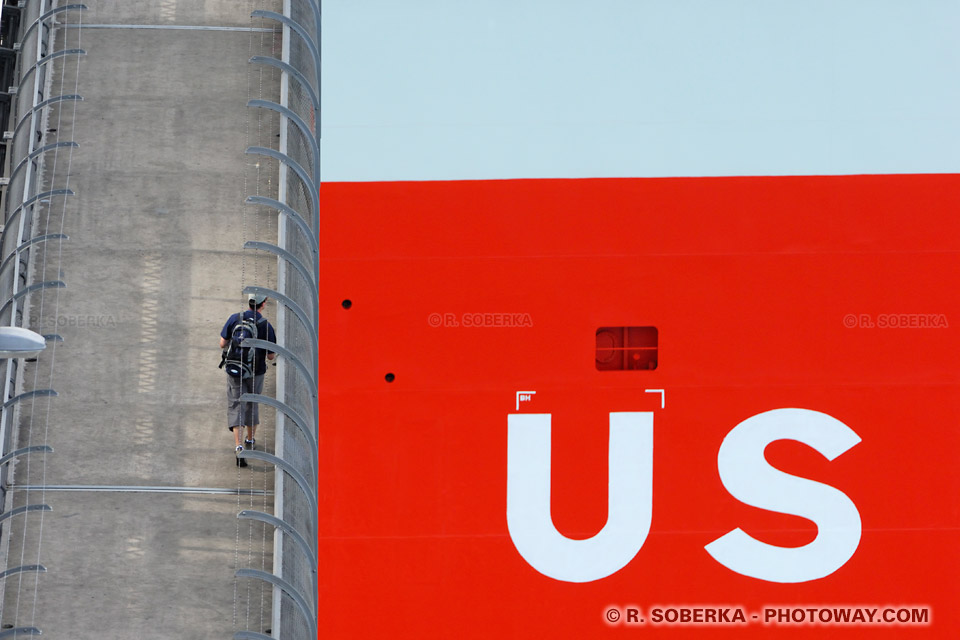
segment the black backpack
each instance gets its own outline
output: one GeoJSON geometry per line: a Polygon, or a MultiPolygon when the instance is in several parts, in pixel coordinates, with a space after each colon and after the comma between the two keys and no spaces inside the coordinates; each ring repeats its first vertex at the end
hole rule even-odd
{"type": "Polygon", "coordinates": [[[224,368],[229,376],[235,377],[254,378],[255,356],[256,349],[252,347],[245,347],[241,346],[242,341],[249,338],[258,338],[259,327],[267,320],[261,317],[258,321],[241,315],[231,331],[229,343],[223,352],[220,368],[224,368]]]}

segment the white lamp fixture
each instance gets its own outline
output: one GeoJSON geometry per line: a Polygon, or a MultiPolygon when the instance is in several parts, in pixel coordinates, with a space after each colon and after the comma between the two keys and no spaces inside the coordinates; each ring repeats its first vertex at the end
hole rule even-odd
{"type": "Polygon", "coordinates": [[[31,358],[36,356],[45,349],[46,343],[44,337],[23,327],[0,327],[0,358],[31,358]]]}

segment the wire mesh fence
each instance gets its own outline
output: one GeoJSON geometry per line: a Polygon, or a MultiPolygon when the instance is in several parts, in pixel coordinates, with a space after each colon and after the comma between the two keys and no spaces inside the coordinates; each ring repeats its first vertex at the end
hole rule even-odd
{"type": "MultiPolygon", "coordinates": [[[[273,618],[271,636],[296,640],[312,640],[316,637],[317,591],[317,447],[319,428],[316,378],[318,363],[317,334],[317,300],[319,265],[319,182],[320,0],[284,0],[282,14],[255,10],[254,17],[275,21],[283,26],[283,45],[279,58],[255,56],[250,62],[274,67],[282,72],[280,104],[255,99],[249,106],[280,112],[279,151],[253,147],[248,152],[271,156],[278,161],[279,173],[278,201],[252,196],[248,202],[278,210],[278,245],[269,249],[278,255],[277,291],[248,286],[249,292],[261,291],[278,299],[277,342],[279,353],[276,399],[277,419],[274,580],[273,618]]],[[[248,249],[265,249],[264,243],[248,243],[248,249]]]]}
{"type": "MultiPolygon", "coordinates": [[[[54,32],[57,20],[86,9],[85,5],[54,0],[26,0],[13,7],[5,5],[2,10],[19,12],[15,49],[19,52],[15,67],[16,86],[1,87],[12,95],[8,121],[2,123],[7,148],[4,170],[6,178],[2,201],[3,226],[0,235],[0,326],[24,327],[29,323],[28,306],[31,292],[66,285],[58,280],[32,282],[28,286],[31,252],[42,242],[65,239],[62,234],[36,235],[37,219],[43,207],[54,206],[73,193],[67,188],[53,188],[43,191],[43,176],[48,157],[77,146],[75,141],[62,139],[58,128],[48,128],[49,112],[60,104],[83,99],[75,93],[53,93],[55,66],[85,53],[79,48],[54,49],[54,32]]],[[[50,453],[52,449],[45,445],[17,448],[17,423],[21,400],[56,393],[49,389],[36,389],[22,394],[23,381],[18,359],[0,360],[3,395],[0,407],[0,528],[3,545],[8,544],[10,527],[17,527],[21,515],[50,510],[46,504],[33,504],[12,508],[11,495],[7,492],[12,472],[10,463],[27,454],[50,453]]],[[[7,576],[28,572],[43,572],[46,568],[37,564],[6,568],[0,581],[2,591],[7,576]]],[[[26,635],[40,632],[32,627],[20,627],[12,631],[26,635]]],[[[52,334],[44,336],[48,341],[60,339],[52,334]]]]}
{"type": "MultiPolygon", "coordinates": [[[[276,460],[260,451],[246,452],[276,465],[275,514],[245,517],[273,517],[275,526],[273,575],[243,568],[243,577],[268,581],[274,589],[271,637],[298,639],[316,637],[317,586],[317,453],[318,425],[316,381],[317,363],[317,295],[319,216],[319,0],[283,0],[283,14],[262,13],[261,18],[275,20],[283,26],[283,47],[279,57],[261,60],[284,73],[280,103],[251,105],[276,111],[281,120],[279,150],[252,148],[251,153],[271,153],[279,168],[278,199],[252,198],[253,203],[279,211],[277,245],[269,247],[278,255],[278,290],[266,292],[278,300],[277,332],[279,360],[276,398],[277,418],[276,460]]],[[[3,123],[8,177],[0,206],[4,224],[0,241],[0,326],[24,326],[30,291],[65,285],[58,281],[28,283],[30,247],[62,234],[34,237],[34,213],[73,194],[68,190],[41,186],[46,156],[77,143],[53,136],[48,128],[49,110],[82,98],[74,93],[51,93],[54,65],[85,52],[77,49],[54,50],[54,28],[65,12],[85,10],[85,6],[59,0],[26,0],[19,8],[18,60],[8,123],[3,123]]],[[[0,410],[0,505],[8,504],[2,498],[7,463],[18,456],[45,452],[35,447],[13,452],[19,383],[16,359],[0,360],[4,390],[0,410]]],[[[23,507],[3,513],[0,506],[0,530],[9,526],[23,507]]],[[[23,565],[10,571],[39,571],[43,567],[23,565]]],[[[239,632],[237,636],[254,637],[256,632],[239,632]]]]}
{"type": "MultiPolygon", "coordinates": [[[[68,11],[83,10],[85,6],[77,4],[58,4],[52,0],[30,0],[21,9],[21,34],[18,40],[20,56],[17,66],[18,85],[9,89],[16,95],[5,138],[11,138],[9,145],[10,171],[3,204],[4,225],[0,243],[0,326],[24,326],[25,294],[41,288],[64,285],[61,281],[41,282],[26,286],[31,246],[54,237],[33,237],[35,210],[50,205],[52,201],[72,194],[68,189],[61,189],[39,192],[46,155],[65,147],[77,146],[75,142],[58,140],[46,127],[49,109],[59,102],[81,99],[76,94],[50,95],[52,64],[56,59],[84,54],[80,49],[52,50],[52,26],[58,15],[68,11]]],[[[10,450],[14,407],[0,407],[0,442],[3,454],[10,450]]],[[[4,403],[16,393],[16,360],[0,361],[0,370],[4,375],[4,403]]]]}

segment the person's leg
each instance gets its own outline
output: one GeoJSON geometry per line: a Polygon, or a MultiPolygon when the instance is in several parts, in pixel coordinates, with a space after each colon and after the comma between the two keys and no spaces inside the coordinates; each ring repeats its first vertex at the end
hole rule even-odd
{"type": "MultiPolygon", "coordinates": [[[[253,414],[256,403],[245,402],[243,405],[243,420],[242,424],[246,425],[239,430],[242,436],[244,433],[244,444],[246,448],[252,448],[252,444],[249,435],[253,421],[253,414]]],[[[253,378],[244,377],[242,380],[242,392],[246,394],[254,392],[254,384],[253,378]]]]}
{"type": "Polygon", "coordinates": [[[234,434],[235,446],[239,446],[244,423],[239,398],[241,392],[239,379],[231,376],[227,376],[227,415],[228,429],[234,434]]]}
{"type": "MultiPolygon", "coordinates": [[[[235,442],[235,452],[239,453],[243,448],[240,443],[244,425],[242,411],[242,407],[238,397],[241,395],[241,389],[240,380],[231,376],[227,376],[227,406],[228,428],[233,434],[235,442]]],[[[246,461],[237,456],[236,462],[238,466],[246,466],[246,461]]]]}
{"type": "MultiPolygon", "coordinates": [[[[255,443],[255,437],[256,429],[259,424],[259,403],[251,403],[252,409],[249,421],[247,423],[247,437],[245,442],[252,448],[255,443]]],[[[252,381],[250,393],[258,394],[262,393],[264,378],[264,374],[260,374],[255,376],[252,381]]]]}

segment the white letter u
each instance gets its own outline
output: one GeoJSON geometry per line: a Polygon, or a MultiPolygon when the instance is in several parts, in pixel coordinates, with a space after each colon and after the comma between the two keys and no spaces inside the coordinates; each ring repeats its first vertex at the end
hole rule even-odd
{"type": "Polygon", "coordinates": [[[587,582],[605,578],[626,566],[640,550],[650,530],[652,511],[653,412],[611,412],[610,417],[608,498],[608,521],[594,537],[584,540],[574,540],[561,535],[553,525],[551,514],[551,414],[508,414],[507,522],[509,533],[519,553],[534,569],[551,578],[569,582],[587,582]]]}

